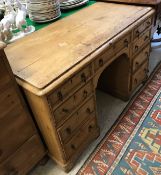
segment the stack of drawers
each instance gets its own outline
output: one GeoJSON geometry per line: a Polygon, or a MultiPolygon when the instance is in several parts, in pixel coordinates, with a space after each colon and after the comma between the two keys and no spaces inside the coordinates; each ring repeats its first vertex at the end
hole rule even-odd
{"type": "Polygon", "coordinates": [[[0,174],[3,175],[7,174],[8,175],[23,175],[27,173],[45,154],[45,150],[30,115],[27,110],[20,94],[9,66],[4,53],[2,49],[0,52],[0,174]]]}
{"type": "Polygon", "coordinates": [[[132,54],[132,77],[131,90],[134,91],[138,85],[139,85],[147,78],[148,70],[148,63],[150,51],[151,30],[152,23],[152,19],[151,17],[145,20],[134,29],[133,34],[132,54]]]}
{"type": "Polygon", "coordinates": [[[58,135],[65,155],[66,160],[72,159],[75,154],[79,154],[80,152],[85,146],[88,143],[93,139],[98,136],[99,130],[97,124],[96,118],[95,99],[92,79],[92,69],[91,65],[89,65],[69,79],[68,81],[64,83],[53,92],[48,95],[48,102],[53,115],[54,125],[56,126],[58,135]]]}

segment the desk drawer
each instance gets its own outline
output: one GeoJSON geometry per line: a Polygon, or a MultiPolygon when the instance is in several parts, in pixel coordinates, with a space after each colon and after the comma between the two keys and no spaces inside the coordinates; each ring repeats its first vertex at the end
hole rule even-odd
{"type": "Polygon", "coordinates": [[[74,101],[76,108],[78,106],[88,98],[93,92],[93,85],[91,80],[88,84],[87,84],[74,94],[74,101]]]}
{"type": "Polygon", "coordinates": [[[141,50],[144,45],[149,43],[151,38],[151,30],[149,30],[145,32],[144,33],[139,39],[134,42],[133,47],[133,55],[135,55],[141,50]]]}
{"type": "Polygon", "coordinates": [[[134,34],[133,32],[134,39],[138,37],[140,37],[140,36],[144,30],[145,30],[151,26],[152,24],[152,17],[151,17],[147,19],[143,22],[137,27],[134,29],[134,34]]]}
{"type": "Polygon", "coordinates": [[[91,66],[92,65],[88,66],[79,72],[71,78],[68,80],[63,84],[55,91],[49,95],[48,100],[49,98],[49,102],[53,107],[56,104],[58,104],[63,101],[66,97],[70,95],[77,89],[81,86],[85,84],[89,79],[92,75],[92,70],[91,66]]]}
{"type": "Polygon", "coordinates": [[[34,130],[33,125],[30,120],[29,120],[27,115],[20,106],[21,105],[17,105],[13,110],[9,111],[9,112],[5,117],[1,118],[0,123],[0,163],[1,163],[10,155],[14,152],[29,138],[35,133],[35,128],[34,130]]]}
{"type": "Polygon", "coordinates": [[[91,95],[93,91],[92,90],[92,83],[91,81],[83,87],[72,96],[59,107],[58,108],[54,110],[53,114],[54,114],[55,123],[57,124],[68,117],[73,111],[74,110],[81,105],[81,103],[85,100],[91,95]]]}
{"type": "Polygon", "coordinates": [[[134,72],[140,67],[142,63],[146,60],[148,61],[150,52],[150,44],[148,44],[148,46],[138,55],[134,58],[133,63],[133,70],[132,71],[134,72]]]}
{"type": "Polygon", "coordinates": [[[135,90],[137,86],[139,86],[143,81],[144,80],[147,78],[148,68],[148,62],[145,62],[135,74],[133,75],[132,80],[132,90],[135,90]]]}
{"type": "Polygon", "coordinates": [[[107,48],[107,51],[106,51],[102,54],[97,57],[94,62],[94,67],[95,71],[99,70],[99,68],[103,67],[105,63],[109,61],[111,58],[112,60],[112,58],[114,54],[114,50],[111,46],[108,50],[107,48]]]}
{"type": "Polygon", "coordinates": [[[127,48],[128,48],[131,41],[131,35],[129,34],[125,36],[118,41],[114,44],[114,50],[115,54],[116,54],[122,50],[122,49],[127,48]]]}
{"type": "Polygon", "coordinates": [[[84,144],[90,141],[94,134],[95,136],[95,131],[97,130],[97,126],[95,118],[89,121],[79,129],[79,130],[73,137],[66,145],[64,145],[65,152],[68,158],[72,157],[75,154],[79,151],[81,150],[82,152],[81,148],[84,148],[84,144]]]}
{"type": "Polygon", "coordinates": [[[73,115],[68,119],[62,127],[61,126],[58,132],[59,132],[60,139],[61,137],[62,142],[67,142],[71,137],[75,131],[76,130],[77,130],[80,125],[81,125],[83,121],[88,120],[91,118],[91,119],[95,117],[95,111],[94,102],[94,98],[91,99],[86,103],[73,115]]]}

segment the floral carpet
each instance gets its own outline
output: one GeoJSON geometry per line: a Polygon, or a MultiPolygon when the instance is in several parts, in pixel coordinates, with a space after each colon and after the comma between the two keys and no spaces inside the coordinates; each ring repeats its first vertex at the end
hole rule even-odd
{"type": "Polygon", "coordinates": [[[137,96],[135,96],[120,116],[117,121],[106,135],[101,142],[90,156],[78,173],[80,175],[161,175],[161,63],[155,70],[144,87],[142,89],[137,96]]]}

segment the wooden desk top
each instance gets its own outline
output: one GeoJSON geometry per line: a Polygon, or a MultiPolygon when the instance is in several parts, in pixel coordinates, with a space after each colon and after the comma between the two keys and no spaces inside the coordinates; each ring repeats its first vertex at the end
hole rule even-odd
{"type": "Polygon", "coordinates": [[[153,9],[149,7],[144,7],[123,5],[108,3],[98,2],[93,5],[82,10],[75,14],[58,21],[42,29],[27,36],[12,44],[8,45],[5,49],[6,54],[15,75],[24,82],[24,84],[28,83],[36,88],[41,89],[46,87],[68,71],[77,64],[86,58],[99,47],[106,43],[126,28],[144,15],[153,9]]]}
{"type": "Polygon", "coordinates": [[[161,0],[104,0],[102,1],[115,2],[121,3],[119,2],[123,3],[134,4],[139,4],[152,5],[156,5],[161,3],[161,0]]]}

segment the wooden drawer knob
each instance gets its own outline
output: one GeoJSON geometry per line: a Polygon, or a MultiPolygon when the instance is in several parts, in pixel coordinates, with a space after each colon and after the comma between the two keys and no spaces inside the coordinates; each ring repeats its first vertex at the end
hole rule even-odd
{"type": "Polygon", "coordinates": [[[76,150],[76,146],[73,144],[71,144],[71,146],[72,150],[76,150]]]}
{"type": "Polygon", "coordinates": [[[124,42],[124,46],[127,47],[128,47],[129,43],[128,39],[125,39],[124,42]]]}
{"type": "Polygon", "coordinates": [[[149,55],[149,52],[145,52],[145,55],[148,59],[149,55]]]}
{"type": "Polygon", "coordinates": [[[88,126],[88,130],[90,133],[93,128],[93,126],[91,125],[88,126]]]}
{"type": "Polygon", "coordinates": [[[138,45],[135,45],[135,51],[138,51],[139,47],[138,45]]]}
{"type": "Polygon", "coordinates": [[[137,84],[138,82],[138,81],[135,77],[134,83],[137,84]]]}
{"type": "Polygon", "coordinates": [[[71,129],[70,128],[66,128],[66,130],[67,134],[71,134],[71,129]]]}
{"type": "Polygon", "coordinates": [[[88,114],[91,114],[91,109],[89,108],[87,108],[86,111],[88,114]]]}
{"type": "Polygon", "coordinates": [[[63,101],[63,96],[60,90],[57,94],[58,99],[61,101],[63,101]]]}
{"type": "Polygon", "coordinates": [[[139,37],[140,33],[137,29],[136,34],[136,36],[139,37]]]}
{"type": "Polygon", "coordinates": [[[139,62],[137,62],[134,64],[138,67],[139,66],[139,62]]]}
{"type": "Polygon", "coordinates": [[[149,22],[148,20],[146,23],[147,26],[150,26],[151,24],[150,20],[149,22]]]}
{"type": "Polygon", "coordinates": [[[84,90],[83,93],[83,97],[86,98],[87,98],[88,94],[88,91],[84,90]]]}
{"type": "Polygon", "coordinates": [[[99,66],[102,67],[104,63],[103,59],[99,59],[99,66]]]}
{"type": "Polygon", "coordinates": [[[81,76],[81,80],[82,82],[86,82],[87,79],[85,73],[82,73],[81,76]]]}
{"type": "Polygon", "coordinates": [[[146,73],[150,72],[149,71],[149,70],[145,68],[144,71],[146,73]]]}
{"type": "Polygon", "coordinates": [[[61,110],[65,113],[68,113],[69,111],[69,110],[64,108],[61,110]]]}
{"type": "Polygon", "coordinates": [[[148,40],[149,38],[149,36],[145,36],[144,41],[148,40]]]}

